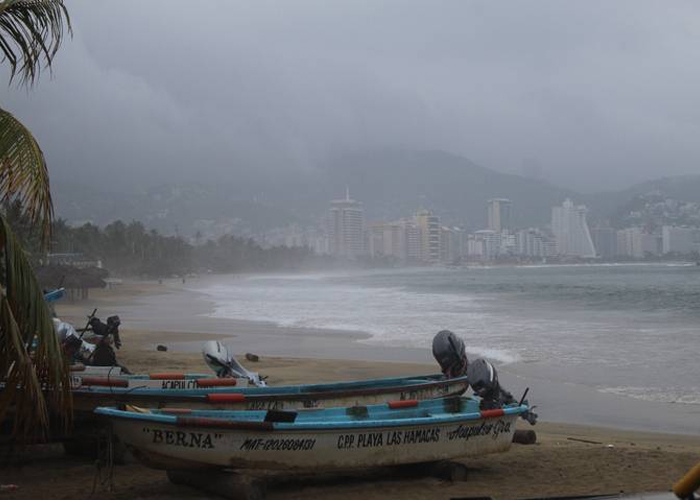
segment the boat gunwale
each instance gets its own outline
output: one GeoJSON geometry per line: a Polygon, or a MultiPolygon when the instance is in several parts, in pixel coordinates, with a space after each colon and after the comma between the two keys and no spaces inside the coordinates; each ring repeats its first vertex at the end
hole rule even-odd
{"type": "MultiPolygon", "coordinates": [[[[505,417],[514,417],[527,412],[530,407],[526,404],[502,408],[503,414],[484,416],[481,411],[465,413],[445,413],[416,417],[395,418],[387,419],[361,419],[353,420],[347,419],[337,422],[320,421],[287,423],[283,422],[266,422],[255,420],[244,420],[236,421],[209,417],[207,425],[198,426],[188,424],[197,420],[197,416],[188,416],[187,425],[178,424],[178,416],[174,415],[132,412],[113,408],[99,407],[94,412],[102,417],[124,421],[148,423],[159,425],[167,425],[181,428],[186,427],[195,428],[218,429],[234,431],[239,430],[268,432],[281,431],[288,432],[329,431],[347,429],[384,429],[390,427],[402,427],[436,425],[450,424],[471,421],[488,420],[505,417]],[[236,424],[243,426],[247,424],[254,424],[248,429],[242,428],[236,429],[236,424]],[[217,420],[221,420],[221,427],[215,425],[217,420]]],[[[392,410],[392,412],[399,413],[403,410],[392,410]]],[[[258,413],[264,410],[253,410],[258,413]]]]}
{"type": "MultiPolygon", "coordinates": [[[[440,385],[450,386],[464,384],[464,388],[457,392],[449,393],[440,396],[441,398],[461,395],[469,388],[468,377],[463,376],[450,379],[430,380],[416,384],[404,385],[388,385],[353,389],[304,392],[285,392],[266,394],[262,392],[247,393],[244,388],[231,388],[227,390],[185,389],[181,391],[201,391],[205,394],[171,394],[180,390],[152,388],[148,387],[116,388],[108,387],[80,388],[72,390],[73,396],[88,397],[98,397],[113,396],[131,399],[157,399],[162,401],[179,402],[207,402],[207,394],[243,394],[246,401],[311,400],[323,400],[341,397],[362,396],[392,392],[417,391],[440,385]]],[[[417,380],[422,378],[412,376],[399,379],[388,379],[391,380],[417,380]]]]}

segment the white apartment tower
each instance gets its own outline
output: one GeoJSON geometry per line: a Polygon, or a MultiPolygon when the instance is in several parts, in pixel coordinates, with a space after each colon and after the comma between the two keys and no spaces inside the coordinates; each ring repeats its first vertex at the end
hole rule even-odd
{"type": "Polygon", "coordinates": [[[391,222],[389,223],[377,223],[370,225],[368,232],[369,234],[369,241],[368,254],[372,257],[391,257],[403,261],[407,261],[406,231],[400,222],[391,222]]]}
{"type": "Polygon", "coordinates": [[[329,215],[328,228],[330,253],[335,256],[344,258],[353,259],[364,253],[364,215],[362,205],[360,202],[350,199],[349,190],[346,189],[346,195],[345,199],[332,201],[329,215]]]}
{"type": "Polygon", "coordinates": [[[665,254],[671,253],[688,254],[697,248],[695,244],[697,229],[684,227],[679,227],[666,225],[662,227],[662,252],[665,254]]]}
{"type": "Polygon", "coordinates": [[[488,229],[499,233],[505,230],[512,231],[512,204],[509,199],[499,198],[496,198],[488,200],[488,229]]]}
{"type": "Polygon", "coordinates": [[[434,215],[429,210],[419,210],[415,217],[416,225],[420,235],[420,260],[426,263],[438,263],[441,259],[441,226],[439,217],[434,215]]]}
{"type": "Polygon", "coordinates": [[[557,254],[563,256],[569,256],[587,258],[592,258],[596,257],[596,253],[589,230],[586,218],[587,209],[584,205],[575,206],[570,199],[566,199],[561,206],[552,207],[552,231],[555,237],[557,254]]]}

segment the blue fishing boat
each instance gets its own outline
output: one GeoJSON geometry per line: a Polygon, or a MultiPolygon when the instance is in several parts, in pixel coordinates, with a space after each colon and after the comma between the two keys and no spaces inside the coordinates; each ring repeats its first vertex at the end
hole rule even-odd
{"type": "Polygon", "coordinates": [[[443,375],[422,375],[406,377],[373,379],[347,382],[268,387],[257,373],[249,371],[239,363],[220,342],[211,341],[204,344],[203,357],[214,373],[210,376],[180,373],[165,373],[145,375],[121,375],[112,376],[110,371],[98,376],[72,374],[72,389],[74,406],[78,411],[91,412],[98,406],[112,406],[116,404],[130,404],[155,408],[164,408],[251,410],[267,409],[280,410],[306,408],[373,404],[396,399],[413,399],[420,400],[464,394],[470,384],[466,376],[447,378],[443,375]]]}
{"type": "Polygon", "coordinates": [[[499,408],[484,409],[480,398],[453,397],[421,401],[413,400],[391,401],[376,405],[349,406],[336,408],[287,411],[267,410],[262,411],[146,410],[135,407],[117,408],[97,408],[96,413],[109,419],[116,434],[132,451],[137,458],[151,467],[170,470],[204,468],[321,469],[341,469],[429,462],[507,451],[511,445],[517,417],[529,415],[530,407],[526,401],[505,405],[499,408]]]}
{"type": "Polygon", "coordinates": [[[258,387],[248,386],[246,382],[236,385],[240,379],[230,378],[181,378],[156,380],[162,387],[149,387],[148,381],[135,378],[114,378],[104,377],[92,380],[84,378],[81,386],[72,388],[74,407],[79,411],[92,411],[99,406],[114,406],[118,404],[130,404],[152,408],[188,409],[267,410],[277,410],[374,404],[392,400],[422,400],[460,395],[469,388],[468,376],[447,379],[441,374],[415,376],[374,379],[334,383],[258,387]]]}

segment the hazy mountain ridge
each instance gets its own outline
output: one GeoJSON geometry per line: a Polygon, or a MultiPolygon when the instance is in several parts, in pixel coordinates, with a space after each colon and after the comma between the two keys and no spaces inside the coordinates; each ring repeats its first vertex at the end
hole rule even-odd
{"type": "Polygon", "coordinates": [[[180,185],[163,185],[133,193],[116,193],[73,184],[57,183],[54,187],[57,215],[72,221],[91,221],[103,225],[117,219],[142,221],[149,227],[172,235],[176,230],[185,235],[193,235],[199,230],[205,234],[235,233],[244,235],[290,224],[317,225],[328,209],[330,200],[343,197],[347,186],[352,198],[363,202],[368,220],[389,220],[412,215],[419,208],[429,208],[438,213],[446,224],[458,224],[471,229],[483,228],[486,223],[486,205],[489,198],[499,197],[512,199],[516,226],[523,227],[548,224],[552,207],[567,197],[589,206],[593,221],[619,218],[619,210],[636,197],[654,192],[666,197],[686,201],[700,201],[700,176],[667,177],[634,185],[622,191],[583,195],[537,179],[502,173],[481,166],[463,157],[440,151],[417,151],[378,149],[335,156],[318,169],[303,173],[293,172],[271,178],[264,174],[247,176],[238,183],[203,182],[180,185]]]}
{"type": "Polygon", "coordinates": [[[192,235],[208,226],[218,226],[221,232],[234,232],[238,234],[248,234],[258,230],[299,222],[292,212],[253,198],[246,199],[225,186],[194,184],[170,186],[164,185],[136,193],[118,193],[61,183],[57,183],[53,189],[57,216],[74,223],[90,222],[102,226],[118,219],[126,221],[140,220],[150,229],[155,229],[166,234],[180,233],[186,235],[192,235]]]}
{"type": "Polygon", "coordinates": [[[637,196],[653,193],[658,193],[666,197],[678,200],[693,202],[700,202],[700,175],[685,175],[681,176],[663,177],[635,184],[623,190],[615,191],[607,191],[593,194],[587,196],[591,203],[599,207],[604,212],[610,213],[618,206],[632,199],[637,196]]]}
{"type": "Polygon", "coordinates": [[[486,222],[486,205],[489,198],[510,198],[515,206],[516,225],[535,225],[548,220],[552,205],[558,203],[567,196],[577,196],[571,191],[557,187],[540,180],[502,173],[480,166],[465,158],[441,151],[410,151],[381,150],[353,154],[335,159],[325,171],[332,177],[331,187],[338,193],[344,192],[344,185],[348,185],[354,198],[364,201],[369,218],[388,219],[411,215],[419,206],[432,209],[448,223],[462,224],[473,229],[483,228],[486,222]]]}

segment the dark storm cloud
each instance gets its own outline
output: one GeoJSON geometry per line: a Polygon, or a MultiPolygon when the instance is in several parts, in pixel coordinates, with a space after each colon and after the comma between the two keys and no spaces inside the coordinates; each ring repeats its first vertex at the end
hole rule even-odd
{"type": "Polygon", "coordinates": [[[700,41],[700,10],[694,2],[595,1],[577,2],[404,1],[220,1],[190,2],[150,0],[118,2],[69,2],[76,36],[61,49],[52,80],[45,79],[32,91],[10,90],[1,101],[33,128],[47,153],[54,179],[79,174],[85,181],[130,184],[201,178],[232,180],[245,171],[316,168],[333,152],[385,145],[451,151],[494,169],[516,172],[533,163],[548,179],[580,189],[606,188],[665,174],[699,173],[700,67],[696,62],[700,41]]]}

